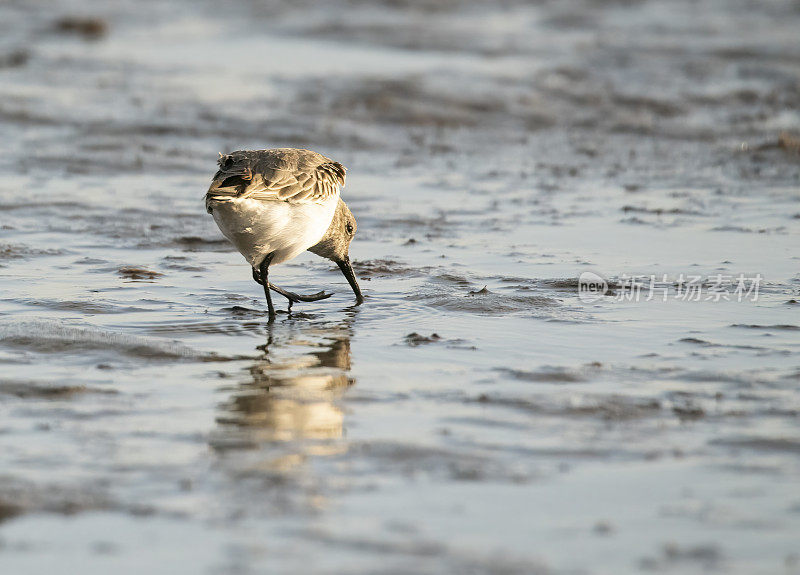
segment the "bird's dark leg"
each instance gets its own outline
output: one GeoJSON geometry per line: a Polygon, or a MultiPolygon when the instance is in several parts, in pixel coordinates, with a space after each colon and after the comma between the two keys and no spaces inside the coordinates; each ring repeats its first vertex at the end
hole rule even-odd
{"type": "MultiPolygon", "coordinates": [[[[268,283],[270,289],[283,296],[289,300],[289,307],[291,310],[291,304],[299,302],[312,302],[317,301],[331,297],[334,294],[329,294],[323,291],[318,292],[314,294],[305,295],[297,294],[279,287],[271,283],[268,283]]],[[[257,271],[254,267],[252,271],[254,281],[263,286],[263,282],[259,276],[257,271]]]]}
{"type": "Polygon", "coordinates": [[[268,268],[272,258],[273,254],[268,254],[261,263],[259,267],[260,276],[262,280],[262,284],[264,288],[265,297],[267,301],[268,307],[269,321],[270,323],[274,322],[276,316],[269,288],[268,275],[268,268]]]}

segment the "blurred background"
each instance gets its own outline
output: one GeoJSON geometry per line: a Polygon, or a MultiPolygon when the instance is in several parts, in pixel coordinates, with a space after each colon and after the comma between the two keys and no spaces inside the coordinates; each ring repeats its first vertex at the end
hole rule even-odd
{"type": "Polygon", "coordinates": [[[336,1],[331,2],[7,0],[0,3],[0,550],[1,573],[142,573],[800,573],[799,294],[800,169],[800,4],[796,0],[336,1]],[[304,293],[333,288],[333,299],[299,306],[268,329],[262,299],[243,259],[226,243],[202,205],[220,151],[273,147],[308,147],[343,163],[349,170],[343,195],[360,223],[351,252],[368,302],[356,309],[337,269],[309,255],[277,268],[278,285],[304,293]],[[577,277],[587,270],[616,281],[624,275],[664,278],[668,291],[679,274],[764,277],[758,301],[660,301],[620,302],[611,295],[589,304],[578,299],[577,277]]]}

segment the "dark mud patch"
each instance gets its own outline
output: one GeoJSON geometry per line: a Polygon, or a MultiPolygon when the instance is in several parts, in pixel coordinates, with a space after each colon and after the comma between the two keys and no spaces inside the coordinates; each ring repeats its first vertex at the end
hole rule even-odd
{"type": "Polygon", "coordinates": [[[98,258],[84,257],[74,261],[73,264],[78,265],[101,265],[109,263],[107,260],[98,258]]]}
{"type": "Polygon", "coordinates": [[[724,558],[722,551],[716,544],[679,545],[673,542],[664,544],[660,556],[641,558],[638,566],[645,571],[659,572],[670,571],[695,565],[705,570],[710,571],[718,570],[724,558]]]}
{"type": "Polygon", "coordinates": [[[465,551],[445,545],[438,541],[424,538],[413,524],[402,522],[386,522],[396,536],[391,540],[367,536],[353,536],[341,531],[331,531],[320,528],[309,528],[299,534],[311,545],[340,550],[360,557],[379,556],[383,562],[403,561],[397,565],[406,565],[410,561],[416,561],[414,569],[399,567],[395,569],[382,569],[386,573],[405,573],[409,572],[474,574],[481,573],[496,575],[550,575],[554,572],[543,562],[493,553],[484,554],[475,550],[465,551]]]}
{"type": "Polygon", "coordinates": [[[563,367],[545,367],[539,370],[524,370],[504,368],[497,368],[494,370],[519,381],[530,382],[561,383],[580,383],[590,381],[588,370],[579,370],[563,367]]]}
{"type": "Polygon", "coordinates": [[[153,280],[160,277],[163,277],[163,273],[158,272],[144,268],[132,266],[123,266],[118,269],[118,274],[125,279],[134,280],[153,280]]]}
{"type": "Polygon", "coordinates": [[[800,439],[779,437],[774,438],[762,437],[745,437],[722,438],[711,440],[709,444],[734,448],[750,450],[760,452],[783,452],[795,454],[800,454],[800,439]]]}
{"type": "Polygon", "coordinates": [[[665,215],[682,215],[697,216],[706,215],[701,212],[682,208],[651,208],[638,206],[626,205],[620,209],[625,213],[630,213],[656,215],[660,216],[665,215]]]}
{"type": "Polygon", "coordinates": [[[653,416],[661,412],[663,408],[661,400],[651,398],[643,398],[620,396],[610,396],[599,398],[588,398],[583,405],[573,406],[567,406],[567,412],[576,415],[583,415],[598,416],[605,420],[612,421],[624,421],[649,417],[653,416]]]}
{"type": "Polygon", "coordinates": [[[686,337],[678,340],[679,343],[684,343],[701,347],[706,348],[733,349],[747,351],[755,351],[767,353],[784,354],[791,353],[787,350],[775,349],[762,346],[747,345],[723,344],[711,342],[700,338],[692,337],[686,337]]]}
{"type": "Polygon", "coordinates": [[[6,53],[0,53],[0,69],[9,68],[15,68],[23,66],[30,60],[30,53],[26,50],[14,50],[6,53]]]}
{"type": "Polygon", "coordinates": [[[388,542],[377,539],[353,537],[348,537],[338,533],[326,533],[318,529],[309,530],[303,534],[308,539],[323,545],[339,549],[347,549],[358,554],[364,554],[375,553],[383,556],[392,555],[407,557],[431,557],[445,554],[448,550],[442,545],[434,542],[420,541],[402,542],[404,541],[388,542]]]}
{"type": "Polygon", "coordinates": [[[57,20],[53,26],[53,30],[59,33],[76,35],[81,37],[86,40],[98,40],[105,36],[108,32],[109,26],[105,20],[95,17],[66,16],[57,20]]]}
{"type": "Polygon", "coordinates": [[[717,232],[731,232],[744,233],[767,234],[776,233],[778,234],[786,232],[786,228],[782,226],[767,228],[756,228],[743,226],[729,225],[722,225],[710,228],[710,231],[717,232]]]}
{"type": "Polygon", "coordinates": [[[800,330],[800,326],[789,324],[761,325],[755,324],[731,324],[730,327],[768,331],[796,331],[800,330]]]}
{"type": "Polygon", "coordinates": [[[670,377],[674,380],[678,381],[699,382],[706,382],[729,383],[746,388],[756,385],[770,385],[770,381],[763,377],[763,371],[745,371],[733,372],[694,370],[679,369],[674,370],[670,377]]]}
{"type": "MultiPolygon", "coordinates": [[[[444,272],[433,275],[432,278],[438,283],[454,286],[462,288],[471,286],[472,282],[466,277],[462,275],[449,272],[444,272]]],[[[476,293],[469,292],[476,296],[476,293]]]]}
{"type": "Polygon", "coordinates": [[[202,321],[202,320],[193,321],[154,323],[131,324],[131,327],[136,327],[150,334],[161,336],[184,336],[188,334],[217,334],[229,336],[247,336],[262,335],[266,333],[266,312],[253,310],[257,313],[243,313],[239,315],[234,315],[233,319],[229,320],[202,321]],[[240,321],[251,319],[255,321],[240,321]]]}
{"type": "Polygon", "coordinates": [[[200,272],[207,271],[207,268],[202,266],[192,265],[186,257],[180,256],[167,256],[162,259],[162,266],[167,269],[190,272],[200,272]]]}
{"type": "Polygon", "coordinates": [[[413,347],[417,347],[417,346],[440,342],[443,339],[437,333],[433,333],[429,336],[425,336],[420,334],[416,332],[412,332],[404,338],[406,345],[413,347]]]}
{"type": "Polygon", "coordinates": [[[199,351],[177,342],[89,328],[80,328],[47,321],[24,321],[0,324],[0,343],[5,346],[40,353],[54,354],[65,353],[81,354],[87,350],[112,352],[141,359],[160,360],[225,361],[239,358],[229,357],[199,351]]]}
{"type": "Polygon", "coordinates": [[[474,351],[479,349],[474,345],[468,340],[460,338],[450,339],[446,340],[436,333],[432,333],[429,337],[413,332],[404,338],[404,343],[410,347],[417,347],[423,345],[441,343],[445,344],[448,349],[467,350],[474,351]]]}
{"type": "Polygon", "coordinates": [[[37,300],[19,299],[14,301],[29,306],[62,311],[72,311],[91,315],[108,314],[116,314],[140,312],[147,311],[146,309],[132,306],[117,305],[110,303],[106,303],[94,301],[47,300],[37,300]]]}
{"type": "MultiPolygon", "coordinates": [[[[432,240],[444,236],[447,229],[451,224],[443,213],[432,217],[425,217],[418,215],[411,215],[400,217],[381,219],[380,224],[384,229],[402,230],[408,233],[424,233],[424,237],[428,240],[432,240]]],[[[415,238],[411,245],[419,243],[415,238]]]]}
{"type": "Polygon", "coordinates": [[[602,396],[583,396],[579,404],[571,403],[555,403],[544,397],[514,397],[485,393],[467,400],[468,403],[475,403],[495,405],[541,415],[568,417],[588,417],[599,418],[605,421],[625,421],[641,419],[655,416],[661,414],[663,410],[662,402],[654,398],[641,398],[618,395],[602,396]]]}
{"type": "Polygon", "coordinates": [[[24,513],[24,508],[20,505],[2,498],[0,498],[0,524],[24,513]]]}
{"type": "MultiPolygon", "coordinates": [[[[44,221],[45,229],[55,234],[64,234],[68,236],[80,234],[92,239],[98,247],[107,247],[109,238],[114,246],[124,246],[136,249],[149,248],[183,247],[175,242],[175,238],[191,237],[198,235],[208,222],[198,214],[171,210],[165,208],[160,211],[141,207],[122,207],[118,209],[98,203],[90,204],[78,202],[68,206],[62,206],[58,204],[28,206],[26,216],[37,216],[37,221],[44,221]]],[[[153,198],[151,203],[158,203],[161,198],[153,198]]],[[[114,170],[114,167],[103,166],[103,169],[114,170]]],[[[74,176],[78,178],[88,178],[88,176],[74,176]]]]}
{"type": "Polygon", "coordinates": [[[779,135],[778,142],[778,147],[783,150],[795,156],[800,156],[800,137],[795,136],[786,132],[784,132],[779,135]]]}
{"type": "Polygon", "coordinates": [[[360,454],[373,464],[379,467],[381,472],[391,471],[409,476],[425,475],[459,481],[505,481],[520,483],[529,481],[532,477],[516,468],[512,470],[500,462],[484,456],[446,449],[388,441],[359,442],[351,446],[350,452],[360,454]]]}
{"type": "Polygon", "coordinates": [[[488,290],[469,291],[460,293],[452,291],[438,291],[426,290],[426,292],[408,296],[408,299],[425,302],[425,304],[434,308],[471,313],[482,315],[497,315],[509,313],[529,312],[539,316],[546,316],[551,314],[553,309],[558,307],[561,303],[556,300],[545,296],[524,294],[507,294],[495,293],[488,290]]]}
{"type": "Polygon", "coordinates": [[[612,103],[624,110],[637,113],[644,112],[666,118],[670,118],[684,114],[683,108],[679,105],[673,102],[663,99],[650,96],[632,95],[628,95],[616,92],[612,92],[609,96],[612,103]]]}
{"type": "Polygon", "coordinates": [[[64,253],[62,250],[56,249],[45,249],[33,248],[28,246],[16,244],[0,244],[0,261],[18,259],[23,259],[36,256],[51,256],[60,255],[64,253]]]}
{"type": "Polygon", "coordinates": [[[706,411],[700,406],[688,399],[681,403],[673,405],[672,409],[673,413],[679,417],[683,421],[690,421],[700,419],[706,416],[706,411]]]}
{"type": "Polygon", "coordinates": [[[230,307],[222,308],[222,311],[226,312],[232,316],[239,319],[263,319],[265,314],[264,310],[255,309],[236,305],[230,307]]]}
{"type": "Polygon", "coordinates": [[[216,252],[232,251],[234,249],[228,240],[221,238],[206,238],[198,236],[180,236],[172,241],[173,245],[190,252],[201,252],[205,251],[216,252]]]}
{"type": "Polygon", "coordinates": [[[295,99],[294,106],[301,110],[315,111],[322,103],[321,98],[324,93],[324,104],[331,115],[338,115],[367,123],[383,123],[409,127],[458,128],[488,125],[492,118],[505,123],[513,116],[530,117],[533,124],[544,121],[533,109],[522,106],[517,106],[496,92],[476,90],[458,90],[449,82],[433,82],[413,75],[395,79],[375,78],[365,78],[358,81],[349,78],[345,81],[325,79],[324,83],[310,80],[295,99]]]}
{"type": "Polygon", "coordinates": [[[0,477],[0,522],[31,513],[51,513],[69,516],[84,512],[114,509],[120,507],[111,500],[102,485],[83,485],[77,486],[55,485],[36,485],[29,482],[24,482],[8,476],[0,477]]]}
{"type": "Polygon", "coordinates": [[[430,268],[414,268],[396,260],[388,259],[376,259],[368,260],[354,261],[352,264],[360,279],[371,280],[372,278],[391,277],[418,277],[424,275],[430,271],[430,268]]]}
{"type": "MultiPolygon", "coordinates": [[[[535,285],[555,290],[564,291],[572,291],[577,293],[579,286],[579,278],[550,278],[552,279],[532,280],[524,279],[523,282],[531,283],[535,285]]],[[[515,282],[518,281],[512,278],[507,278],[501,281],[508,282],[515,282]]],[[[526,285],[526,283],[522,283],[519,285],[526,285]]]]}
{"type": "Polygon", "coordinates": [[[755,151],[761,151],[778,149],[783,151],[792,156],[800,156],[800,137],[795,136],[787,132],[781,132],[776,140],[769,141],[752,148],[755,151]]]}
{"type": "Polygon", "coordinates": [[[50,399],[55,400],[66,399],[70,399],[76,396],[95,393],[104,394],[114,394],[119,393],[115,390],[111,389],[103,389],[81,385],[56,385],[46,384],[29,381],[0,381],[0,394],[11,395],[19,398],[30,399],[50,399]]]}

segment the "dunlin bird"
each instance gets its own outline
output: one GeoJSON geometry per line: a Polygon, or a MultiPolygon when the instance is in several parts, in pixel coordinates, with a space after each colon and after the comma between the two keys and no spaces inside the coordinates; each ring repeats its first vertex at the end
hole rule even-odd
{"type": "Polygon", "coordinates": [[[226,155],[220,154],[219,168],[205,197],[206,210],[212,214],[223,235],[232,242],[252,267],[253,279],[263,286],[269,312],[269,320],[274,322],[275,312],[269,289],[286,297],[291,308],[292,303],[325,299],[332,295],[323,291],[309,295],[300,295],[270,284],[268,274],[270,266],[290,260],[306,250],[334,261],[339,267],[355,293],[357,304],[363,303],[363,298],[349,259],[349,246],[356,232],[356,220],[340,196],[340,189],[345,183],[346,170],[343,165],[315,152],[301,149],[282,148],[256,151],[237,151],[226,155]]]}

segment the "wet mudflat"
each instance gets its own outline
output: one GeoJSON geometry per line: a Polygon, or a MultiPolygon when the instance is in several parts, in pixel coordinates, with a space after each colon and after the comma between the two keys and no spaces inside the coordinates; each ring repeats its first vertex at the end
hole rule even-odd
{"type": "Polygon", "coordinates": [[[13,1],[0,8],[0,558],[1,572],[161,573],[795,573],[800,572],[800,358],[800,111],[800,12],[796,3],[658,2],[474,3],[466,0],[438,3],[237,4],[59,2],[54,7],[13,1]],[[276,284],[299,292],[337,291],[329,301],[299,305],[268,327],[264,303],[244,261],[223,239],[201,202],[219,151],[278,146],[312,147],[349,168],[344,196],[360,223],[351,254],[368,302],[358,308],[337,268],[310,253],[275,269],[276,284]],[[715,276],[752,278],[761,275],[758,297],[714,297],[715,276]],[[609,278],[610,294],[591,301],[578,297],[578,277],[587,270],[609,278]],[[700,301],[684,296],[680,275],[700,277],[700,301]],[[625,297],[625,277],[647,278],[640,300],[625,297]]]}

